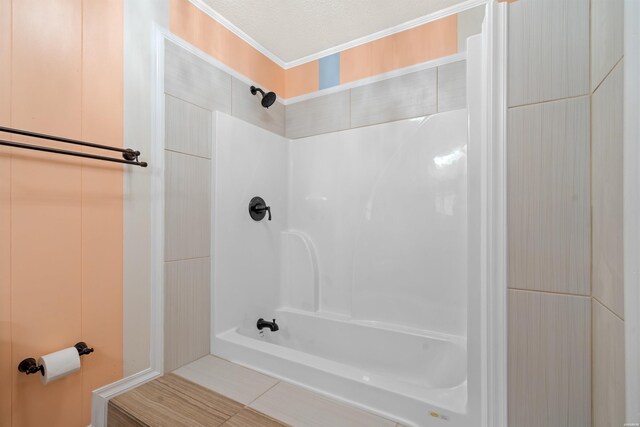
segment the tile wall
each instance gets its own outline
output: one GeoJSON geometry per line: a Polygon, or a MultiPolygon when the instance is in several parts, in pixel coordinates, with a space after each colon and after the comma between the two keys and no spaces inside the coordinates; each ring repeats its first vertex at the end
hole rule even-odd
{"type": "Polygon", "coordinates": [[[620,426],[625,422],[624,328],[623,235],[623,13],[623,0],[591,0],[591,126],[592,174],[591,178],[592,208],[592,377],[593,426],[620,426]]]}
{"type": "Polygon", "coordinates": [[[622,426],[624,411],[624,357],[622,291],[622,0],[572,0],[554,1],[520,0],[509,5],[508,114],[507,167],[508,171],[509,319],[508,396],[509,427],[555,426],[622,426]]]}
{"type": "Polygon", "coordinates": [[[427,115],[466,107],[466,61],[463,60],[411,73],[327,95],[317,97],[287,105],[286,112],[286,137],[294,139],[331,132],[427,115]]]}
{"type": "Polygon", "coordinates": [[[212,112],[222,111],[279,134],[285,134],[284,107],[279,101],[267,110],[261,107],[258,99],[250,94],[249,86],[171,42],[167,42],[165,49],[165,298],[165,370],[170,371],[210,353],[210,217],[211,213],[210,198],[213,121],[212,112]]]}

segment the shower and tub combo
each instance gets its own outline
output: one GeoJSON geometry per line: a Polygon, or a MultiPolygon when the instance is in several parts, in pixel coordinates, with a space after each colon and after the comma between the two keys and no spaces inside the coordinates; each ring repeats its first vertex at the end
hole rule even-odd
{"type": "MultiPolygon", "coordinates": [[[[474,304],[478,303],[473,277],[469,272],[469,258],[475,257],[469,230],[477,211],[472,192],[476,150],[470,137],[473,107],[296,139],[288,139],[219,112],[215,114],[212,184],[212,354],[346,402],[409,426],[475,426],[473,410],[479,408],[476,378],[477,350],[468,343],[477,343],[474,304]]],[[[467,54],[467,85],[473,86],[479,61],[471,51],[467,54]]],[[[467,87],[469,106],[477,90],[467,87]]]]}

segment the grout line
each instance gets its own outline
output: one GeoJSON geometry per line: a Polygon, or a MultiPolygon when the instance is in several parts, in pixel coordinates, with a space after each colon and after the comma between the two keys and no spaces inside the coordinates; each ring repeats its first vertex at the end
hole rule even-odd
{"type": "MultiPolygon", "coordinates": [[[[165,91],[162,95],[172,98],[176,100],[181,101],[197,108],[208,112],[212,114],[218,111],[224,112],[225,111],[219,110],[211,110],[208,108],[202,106],[191,101],[185,99],[179,96],[165,91]]],[[[167,101],[165,99],[163,103],[167,101]]]]}
{"type": "MultiPolygon", "coordinates": [[[[223,424],[225,423],[235,416],[240,413],[241,410],[245,409],[253,411],[263,416],[280,423],[284,423],[284,421],[280,420],[262,412],[254,408],[250,407],[251,404],[267,393],[283,381],[277,380],[276,379],[276,383],[271,386],[255,398],[246,404],[238,401],[225,394],[220,390],[215,389],[208,386],[201,385],[197,384],[198,385],[212,392],[220,395],[224,397],[242,405],[242,409],[235,413],[225,420],[223,424]]],[[[219,358],[236,366],[238,366],[251,371],[253,373],[257,373],[261,375],[266,375],[249,368],[234,363],[225,359],[219,358]]],[[[184,380],[195,384],[193,381],[171,371],[170,373],[179,377],[184,380]]],[[[181,390],[173,389],[179,392],[181,390]]],[[[212,356],[218,358],[218,356],[212,356]]]]}
{"type": "Polygon", "coordinates": [[[589,344],[590,372],[590,398],[591,410],[593,413],[594,403],[594,390],[595,392],[594,379],[595,375],[594,374],[595,369],[594,356],[594,314],[593,303],[594,299],[592,295],[591,298],[589,312],[590,327],[589,334],[589,344]]]}
{"type": "Polygon", "coordinates": [[[187,153],[175,150],[176,149],[169,149],[165,148],[165,151],[168,151],[173,153],[180,154],[193,157],[202,159],[207,160],[212,160],[210,157],[206,157],[189,153],[187,153]]]}
{"type": "Polygon", "coordinates": [[[606,305],[597,298],[594,296],[592,296],[592,299],[597,302],[608,311],[616,317],[621,321],[624,322],[624,319],[617,314],[606,305]]]}
{"type": "Polygon", "coordinates": [[[587,74],[589,81],[589,91],[592,95],[595,90],[591,90],[591,80],[593,76],[593,27],[592,23],[593,21],[593,11],[591,10],[593,7],[593,0],[589,0],[589,58],[587,68],[587,74]]]}
{"type": "MultiPolygon", "coordinates": [[[[592,82],[593,55],[592,24],[593,20],[592,11],[592,1],[588,1],[589,17],[588,33],[589,37],[588,64],[588,68],[587,73],[588,77],[589,97],[588,101],[589,115],[589,120],[588,127],[589,131],[588,138],[588,153],[589,157],[588,162],[589,166],[588,175],[588,192],[589,202],[588,206],[589,220],[589,294],[591,298],[589,310],[589,318],[590,322],[589,339],[590,377],[590,405],[593,418],[595,384],[593,380],[595,368],[594,359],[594,333],[593,296],[593,287],[594,277],[593,272],[594,268],[593,257],[594,252],[593,241],[593,146],[592,142],[593,136],[593,94],[596,90],[591,90],[592,82]]],[[[592,424],[596,420],[592,418],[592,424]]]]}
{"type": "MultiPolygon", "coordinates": [[[[270,387],[254,399],[252,401],[245,405],[245,408],[247,408],[254,409],[249,406],[250,405],[253,403],[268,392],[282,382],[279,379],[274,385],[270,387]]],[[[257,371],[252,371],[255,372],[257,371]]]]}
{"type": "Polygon", "coordinates": [[[164,263],[180,262],[185,261],[198,260],[211,258],[211,256],[207,255],[208,256],[194,257],[181,259],[169,260],[165,260],[164,263]]]}
{"type": "Polygon", "coordinates": [[[284,105],[283,103],[283,134],[280,136],[282,136],[287,139],[288,139],[287,134],[287,105],[284,105]]]}
{"type": "MultiPolygon", "coordinates": [[[[440,66],[436,67],[434,67],[436,72],[435,94],[436,104],[436,113],[440,113],[439,96],[439,84],[440,66]]],[[[465,73],[465,80],[466,78],[466,71],[465,73]]]]}
{"type": "Polygon", "coordinates": [[[591,95],[595,94],[595,93],[609,76],[623,60],[624,59],[624,55],[623,54],[620,58],[607,73],[593,90],[592,92],[591,90],[591,95]]]}
{"type": "Polygon", "coordinates": [[[229,84],[229,89],[230,87],[229,93],[230,97],[229,95],[230,100],[229,107],[230,113],[228,114],[235,117],[233,113],[233,106],[234,102],[233,101],[234,97],[233,80],[234,77],[230,75],[229,84]]]}
{"type": "Polygon", "coordinates": [[[545,291],[544,290],[530,289],[518,288],[508,287],[508,290],[522,291],[527,292],[534,292],[552,295],[579,297],[590,298],[591,296],[592,295],[579,294],[575,294],[563,292],[545,291]]]}
{"type": "Polygon", "coordinates": [[[508,108],[506,109],[511,109],[523,107],[535,106],[537,105],[563,101],[580,98],[583,97],[590,97],[590,93],[586,93],[584,94],[576,95],[567,97],[563,97],[554,99],[535,102],[516,105],[506,107],[508,108]]]}
{"type": "Polygon", "coordinates": [[[352,93],[353,89],[348,89],[349,99],[349,107],[348,111],[349,115],[349,129],[353,129],[353,121],[352,117],[353,109],[353,100],[352,93]]]}

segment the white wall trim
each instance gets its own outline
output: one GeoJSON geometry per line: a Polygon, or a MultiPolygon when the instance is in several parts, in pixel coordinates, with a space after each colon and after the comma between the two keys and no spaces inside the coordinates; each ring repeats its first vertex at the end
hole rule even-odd
{"type": "Polygon", "coordinates": [[[267,49],[212,8],[201,0],[189,0],[193,5],[219,23],[284,69],[292,68],[324,57],[339,52],[386,37],[445,17],[451,15],[456,14],[477,6],[487,3],[490,0],[469,0],[415,19],[406,22],[359,38],[303,57],[292,61],[285,61],[280,58],[267,49]]]}
{"type": "Polygon", "coordinates": [[[151,367],[158,372],[164,372],[164,245],[165,175],[165,159],[164,152],[165,140],[164,136],[165,128],[164,78],[165,72],[165,36],[166,32],[162,27],[155,25],[153,33],[153,42],[154,50],[153,54],[154,64],[152,68],[152,125],[151,174],[151,277],[152,281],[151,298],[151,326],[150,355],[151,367]]]}
{"type": "Polygon", "coordinates": [[[150,102],[150,106],[152,113],[152,145],[148,170],[151,175],[151,261],[151,292],[150,355],[150,367],[123,379],[97,389],[92,392],[92,427],[107,427],[108,400],[118,395],[125,392],[162,375],[164,371],[164,42],[166,31],[160,26],[155,23],[151,36],[153,49],[152,56],[153,63],[151,79],[152,85],[152,96],[150,102]]]}
{"type": "Polygon", "coordinates": [[[487,107],[488,117],[486,124],[487,149],[482,160],[484,171],[481,178],[487,180],[483,186],[487,193],[482,195],[484,210],[482,223],[484,256],[482,278],[482,289],[486,291],[486,301],[484,305],[483,322],[486,322],[486,336],[483,343],[485,360],[483,368],[486,372],[486,385],[481,392],[486,393],[487,405],[487,413],[482,423],[488,427],[507,427],[507,278],[506,153],[507,117],[507,4],[492,2],[488,6],[485,23],[488,30],[484,39],[487,71],[486,75],[487,107]]]}
{"type": "Polygon", "coordinates": [[[640,423],[640,359],[638,355],[640,351],[640,271],[640,178],[640,122],[636,119],[640,106],[640,83],[637,78],[640,73],[640,3],[636,0],[625,0],[624,7],[624,132],[623,196],[624,276],[625,354],[626,418],[627,423],[640,423]]]}
{"type": "Polygon", "coordinates": [[[107,427],[107,421],[108,403],[110,399],[118,395],[156,378],[162,375],[157,371],[149,368],[147,369],[115,382],[94,390],[92,394],[92,422],[91,426],[96,427],[107,427]]]}

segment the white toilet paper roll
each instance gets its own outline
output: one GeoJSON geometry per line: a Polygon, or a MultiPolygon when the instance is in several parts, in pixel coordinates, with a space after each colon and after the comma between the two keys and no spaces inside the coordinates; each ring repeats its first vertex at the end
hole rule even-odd
{"type": "Polygon", "coordinates": [[[44,365],[44,375],[41,376],[41,380],[43,384],[47,384],[79,370],[81,366],[80,363],[80,358],[77,349],[74,347],[70,347],[65,349],[42,356],[38,359],[38,365],[44,365]]]}

